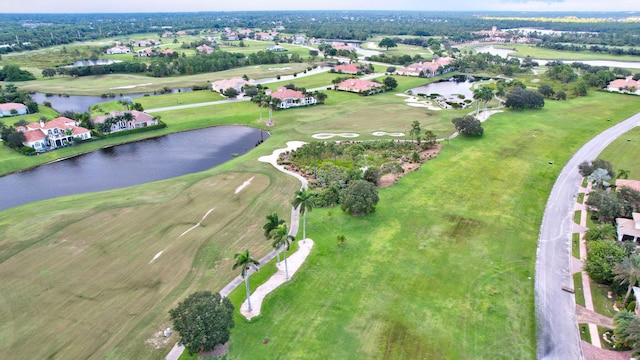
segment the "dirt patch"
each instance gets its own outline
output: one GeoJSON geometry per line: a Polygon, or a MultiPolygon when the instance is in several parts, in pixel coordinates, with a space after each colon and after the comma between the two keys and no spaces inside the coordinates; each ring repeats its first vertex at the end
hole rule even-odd
{"type": "Polygon", "coordinates": [[[427,161],[436,157],[442,148],[442,144],[437,144],[434,148],[423,151],[419,153],[421,161],[422,162],[418,163],[406,162],[402,164],[403,172],[404,173],[395,175],[393,174],[386,174],[381,177],[378,183],[378,188],[382,188],[390,186],[394,184],[401,178],[407,174],[418,169],[423,163],[427,161]]]}
{"type": "MultiPolygon", "coordinates": [[[[154,332],[152,336],[144,342],[154,347],[155,349],[159,349],[167,347],[169,343],[172,338],[173,334],[169,336],[164,337],[164,330],[160,330],[161,331],[154,332]]],[[[165,323],[162,327],[165,329],[170,325],[165,323]]]]}

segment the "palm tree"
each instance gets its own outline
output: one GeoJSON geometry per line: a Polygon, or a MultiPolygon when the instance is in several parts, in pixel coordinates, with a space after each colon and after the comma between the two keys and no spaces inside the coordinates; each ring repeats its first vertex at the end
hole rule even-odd
{"type": "Polygon", "coordinates": [[[271,232],[271,236],[273,240],[272,246],[277,250],[278,250],[284,246],[284,250],[283,254],[285,266],[285,277],[287,281],[289,279],[288,272],[288,266],[286,258],[286,253],[289,248],[290,242],[295,241],[295,237],[289,234],[287,226],[284,222],[283,224],[278,225],[278,227],[271,232]]]}
{"type": "Polygon", "coordinates": [[[620,169],[619,169],[616,177],[619,179],[628,179],[630,172],[630,170],[620,169]]]}
{"type": "Polygon", "coordinates": [[[251,312],[252,310],[250,299],[250,294],[249,283],[248,276],[249,278],[248,270],[253,266],[257,267],[260,263],[258,261],[250,257],[249,250],[247,249],[242,253],[238,253],[234,255],[236,261],[231,269],[241,268],[241,276],[244,278],[246,287],[246,293],[248,305],[248,311],[251,312]]]}
{"type": "Polygon", "coordinates": [[[616,264],[613,270],[613,272],[615,275],[614,279],[622,284],[628,284],[628,290],[623,303],[627,304],[628,299],[630,296],[633,288],[640,279],[640,255],[635,254],[626,258],[620,263],[616,264]]]}
{"type": "Polygon", "coordinates": [[[307,190],[301,189],[295,192],[295,196],[296,196],[292,202],[292,204],[295,209],[299,209],[300,214],[303,216],[303,240],[306,239],[306,213],[311,211],[315,205],[314,200],[312,194],[307,190]]]}
{"type": "MultiPolygon", "coordinates": [[[[272,237],[271,232],[276,229],[278,228],[278,226],[285,223],[285,220],[279,218],[278,214],[274,210],[274,212],[266,216],[267,222],[263,227],[264,233],[265,238],[268,240],[272,239],[272,237]]],[[[280,262],[279,253],[277,253],[277,262],[279,263],[280,262]]]]}

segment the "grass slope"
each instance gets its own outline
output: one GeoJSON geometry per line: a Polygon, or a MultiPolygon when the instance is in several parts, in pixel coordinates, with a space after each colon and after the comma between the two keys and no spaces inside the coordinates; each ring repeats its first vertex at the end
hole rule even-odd
{"type": "Polygon", "coordinates": [[[519,44],[511,44],[509,45],[497,45],[494,47],[498,48],[515,50],[514,56],[524,57],[531,56],[532,58],[545,59],[581,60],[585,61],[590,60],[600,60],[623,61],[640,62],[640,56],[602,54],[585,51],[580,52],[555,50],[527,45],[519,44]]]}
{"type": "Polygon", "coordinates": [[[550,103],[541,111],[503,114],[490,118],[483,139],[455,139],[445,146],[439,157],[390,188],[380,191],[381,200],[375,215],[355,218],[343,214],[337,209],[316,209],[308,219],[308,232],[318,245],[293,281],[266,299],[261,317],[250,323],[240,322],[233,332],[229,358],[333,358],[350,359],[373,358],[397,359],[408,358],[535,358],[535,328],[533,308],[533,277],[537,236],[542,213],[550,189],[560,169],[559,165],[548,165],[548,158],[563,164],[578,147],[609,125],[592,115],[604,111],[621,120],[640,110],[640,105],[632,102],[621,103],[616,109],[608,109],[609,94],[596,94],[572,102],[550,103]],[[347,249],[338,248],[335,238],[342,233],[347,237],[347,249]],[[266,337],[270,340],[268,347],[261,343],[266,337]]]}

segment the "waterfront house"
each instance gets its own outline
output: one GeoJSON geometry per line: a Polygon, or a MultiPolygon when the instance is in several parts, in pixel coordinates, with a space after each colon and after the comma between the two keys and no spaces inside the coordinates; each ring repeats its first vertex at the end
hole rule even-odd
{"type": "Polygon", "coordinates": [[[131,53],[131,51],[129,47],[125,46],[115,46],[106,50],[106,54],[112,55],[113,54],[127,54],[131,53]]]}
{"type": "Polygon", "coordinates": [[[23,143],[24,146],[28,146],[34,148],[37,152],[42,152],[55,149],[61,147],[71,145],[76,138],[87,140],[91,138],[91,133],[88,129],[79,126],[79,122],[65,117],[59,117],[47,122],[41,121],[38,123],[31,123],[24,126],[17,127],[17,131],[22,131],[26,139],[23,143]]]}
{"type": "Polygon", "coordinates": [[[110,133],[126,130],[129,130],[151,126],[158,125],[158,120],[151,115],[137,110],[132,110],[130,111],[111,111],[108,115],[97,116],[92,118],[93,124],[99,124],[104,123],[109,119],[111,119],[111,126],[110,133]],[[125,113],[130,113],[131,115],[129,120],[125,117],[125,113]]]}
{"type": "Polygon", "coordinates": [[[270,93],[271,98],[276,98],[280,100],[279,109],[288,109],[294,107],[313,105],[317,103],[317,100],[312,96],[305,94],[301,91],[288,89],[284,87],[280,87],[277,91],[270,93]]]}
{"type": "Polygon", "coordinates": [[[3,103],[1,104],[0,105],[0,117],[11,116],[23,115],[28,113],[28,108],[26,105],[19,103],[3,103]]]}
{"type": "Polygon", "coordinates": [[[235,89],[240,94],[243,90],[244,86],[252,84],[250,82],[238,77],[230,79],[226,79],[213,82],[211,85],[212,90],[217,91],[221,93],[225,91],[226,89],[231,88],[235,89]]]}

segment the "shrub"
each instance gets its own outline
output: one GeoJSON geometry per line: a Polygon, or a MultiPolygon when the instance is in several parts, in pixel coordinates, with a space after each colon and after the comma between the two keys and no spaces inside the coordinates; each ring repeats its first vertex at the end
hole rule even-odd
{"type": "Polygon", "coordinates": [[[363,215],[375,212],[375,207],[379,200],[377,188],[371,183],[365,180],[357,180],[350,183],[346,190],[345,189],[341,197],[341,209],[352,215],[363,215]]]}

